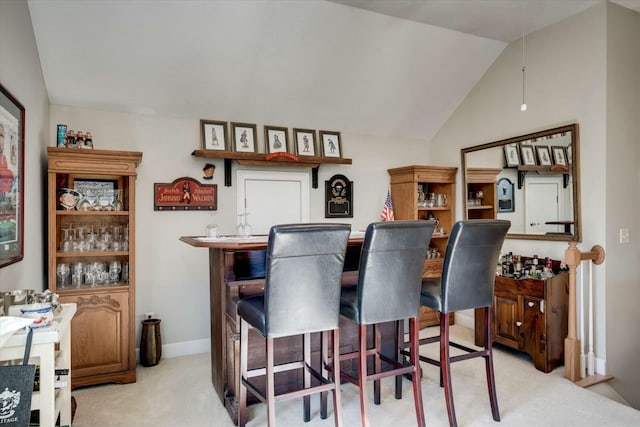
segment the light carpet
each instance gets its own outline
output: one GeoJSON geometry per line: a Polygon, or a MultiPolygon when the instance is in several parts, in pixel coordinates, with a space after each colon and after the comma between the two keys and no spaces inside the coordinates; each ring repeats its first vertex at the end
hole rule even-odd
{"type": "MultiPolygon", "coordinates": [[[[595,427],[611,426],[622,427],[640,426],[640,411],[634,409],[602,395],[575,385],[563,377],[563,366],[546,375],[536,370],[528,357],[502,348],[494,348],[494,361],[501,423],[494,422],[491,416],[485,377],[484,360],[475,359],[452,364],[453,392],[459,426],[566,426],[595,427]]],[[[125,385],[105,385],[73,390],[78,404],[73,427],[230,427],[234,425],[214,392],[211,382],[210,353],[162,359],[157,366],[146,368],[138,366],[136,383],[125,385]]],[[[371,426],[415,426],[416,422],[410,381],[404,380],[403,400],[394,399],[394,380],[389,378],[382,381],[382,404],[373,405],[371,386],[368,406],[371,426]]],[[[448,426],[448,419],[437,367],[422,363],[424,374],[422,389],[426,422],[429,427],[448,426]]],[[[330,397],[330,415],[325,421],[319,418],[319,397],[312,396],[312,421],[306,424],[302,420],[302,400],[298,399],[276,404],[276,422],[281,426],[333,426],[333,415],[330,397]]],[[[341,385],[344,427],[360,426],[359,400],[357,388],[349,383],[341,385]]],[[[266,406],[261,404],[250,405],[248,427],[266,426],[266,406]]],[[[468,329],[452,326],[452,335],[457,341],[469,344],[471,337],[468,329]]],[[[437,355],[437,343],[420,348],[422,354],[437,355]]],[[[429,335],[438,328],[428,328],[429,335]]]]}

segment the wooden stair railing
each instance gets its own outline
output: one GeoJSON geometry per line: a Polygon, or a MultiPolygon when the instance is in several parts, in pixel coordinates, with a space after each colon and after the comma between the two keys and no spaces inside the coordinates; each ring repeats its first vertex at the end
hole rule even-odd
{"type": "Polygon", "coordinates": [[[594,264],[599,265],[603,263],[605,259],[605,253],[604,248],[598,245],[593,246],[589,252],[581,252],[577,247],[577,242],[571,241],[565,253],[565,261],[569,268],[568,335],[565,341],[565,377],[574,382],[581,381],[581,343],[577,336],[576,322],[577,318],[576,306],[577,302],[576,297],[576,268],[584,260],[591,260],[594,264]]]}

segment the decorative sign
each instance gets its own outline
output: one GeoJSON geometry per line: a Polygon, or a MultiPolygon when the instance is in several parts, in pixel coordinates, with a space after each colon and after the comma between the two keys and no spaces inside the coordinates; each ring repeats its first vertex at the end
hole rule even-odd
{"type": "Polygon", "coordinates": [[[164,211],[167,210],[217,210],[217,184],[200,184],[197,180],[187,177],[183,177],[175,180],[171,183],[154,183],[154,210],[164,211]]]}
{"type": "Polygon", "coordinates": [[[325,209],[325,218],[353,218],[353,210],[352,201],[353,197],[352,190],[353,184],[345,175],[335,175],[325,182],[325,198],[326,202],[325,209]]]}
{"type": "Polygon", "coordinates": [[[498,206],[498,212],[515,212],[514,197],[514,184],[507,178],[501,178],[497,184],[498,206]]]}

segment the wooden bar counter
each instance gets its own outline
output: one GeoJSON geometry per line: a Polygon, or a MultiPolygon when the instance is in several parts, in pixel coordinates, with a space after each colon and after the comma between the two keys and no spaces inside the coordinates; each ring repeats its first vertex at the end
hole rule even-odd
{"type": "MultiPolygon", "coordinates": [[[[211,364],[212,382],[216,392],[233,420],[237,424],[239,361],[239,323],[236,309],[237,299],[264,292],[264,259],[268,236],[262,235],[246,238],[229,237],[211,238],[186,236],[179,239],[193,247],[209,249],[211,349],[211,364]]],[[[359,255],[364,233],[352,233],[349,240],[343,276],[343,286],[353,285],[357,283],[359,255]]],[[[302,337],[297,337],[278,338],[275,359],[276,364],[300,359],[302,348],[302,337]]],[[[357,327],[348,320],[340,318],[340,352],[348,352],[357,350],[357,327]]],[[[250,330],[249,369],[264,367],[264,342],[255,330],[250,330]]],[[[296,389],[301,379],[296,371],[277,373],[276,380],[276,393],[296,389]]],[[[383,348],[388,355],[393,356],[396,338],[393,323],[381,326],[383,348]]],[[[312,351],[313,363],[319,363],[319,353],[320,345],[319,334],[312,334],[312,351]]],[[[356,370],[357,366],[351,366],[355,361],[340,365],[343,370],[356,370]]],[[[372,345],[372,331],[369,332],[370,345],[372,345]]]]}

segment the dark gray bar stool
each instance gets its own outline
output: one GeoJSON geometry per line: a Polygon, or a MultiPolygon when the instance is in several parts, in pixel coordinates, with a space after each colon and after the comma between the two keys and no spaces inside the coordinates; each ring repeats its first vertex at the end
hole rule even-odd
{"type": "Polygon", "coordinates": [[[492,306],[496,264],[507,232],[511,222],[502,220],[470,220],[457,222],[452,228],[445,253],[441,278],[423,280],[420,304],[440,312],[440,336],[420,339],[420,345],[440,341],[440,360],[435,360],[421,355],[420,360],[440,367],[441,379],[441,386],[443,385],[450,426],[457,426],[451,383],[450,363],[482,356],[485,360],[486,375],[492,413],[494,421],[500,421],[495,385],[492,351],[491,320],[491,309],[485,310],[486,343],[483,350],[477,350],[449,341],[450,312],[492,306]],[[451,357],[449,353],[450,345],[467,353],[451,357]]]}
{"type": "MultiPolygon", "coordinates": [[[[362,425],[366,427],[369,423],[366,408],[366,384],[370,381],[374,381],[374,402],[380,405],[380,379],[391,376],[411,375],[412,379],[417,422],[420,427],[425,425],[420,379],[420,370],[418,353],[419,331],[418,319],[421,281],[424,263],[430,239],[435,227],[435,221],[395,221],[370,224],[366,231],[360,258],[358,282],[356,287],[343,288],[340,303],[340,314],[356,323],[359,329],[359,351],[340,355],[340,361],[358,359],[358,376],[354,377],[341,370],[340,377],[359,386],[362,425]],[[375,324],[392,321],[396,323],[396,331],[400,330],[400,323],[409,318],[409,342],[411,362],[408,366],[398,362],[399,347],[392,356],[381,355],[381,342],[379,330],[375,324]],[[374,325],[374,348],[367,348],[367,325],[374,325]],[[367,362],[369,355],[374,357],[373,373],[369,373],[367,362]],[[393,367],[382,371],[382,360],[393,367]]],[[[326,405],[324,393],[321,405],[321,417],[326,416],[324,412],[326,405]]],[[[331,369],[339,370],[339,363],[328,364],[331,369]]]]}
{"type": "Polygon", "coordinates": [[[265,294],[240,300],[237,306],[240,322],[240,380],[239,393],[240,401],[238,425],[243,427],[247,420],[246,406],[247,390],[267,405],[268,426],[275,427],[275,402],[304,396],[304,421],[310,420],[310,394],[321,392],[333,391],[335,426],[342,426],[339,368],[331,378],[323,375],[311,366],[310,333],[321,331],[326,342],[328,331],[332,331],[333,357],[337,358],[339,353],[339,307],[341,280],[345,255],[350,229],[348,224],[298,224],[294,225],[279,225],[271,227],[266,256],[265,294]],[[303,360],[274,366],[274,338],[303,335],[303,360]],[[265,338],[266,350],[266,368],[247,370],[249,325],[253,327],[265,338]],[[275,396],[274,373],[304,368],[303,389],[275,396]],[[249,379],[258,376],[265,376],[266,392],[259,390],[249,379]],[[311,374],[319,381],[321,385],[311,386],[311,374]]]}

